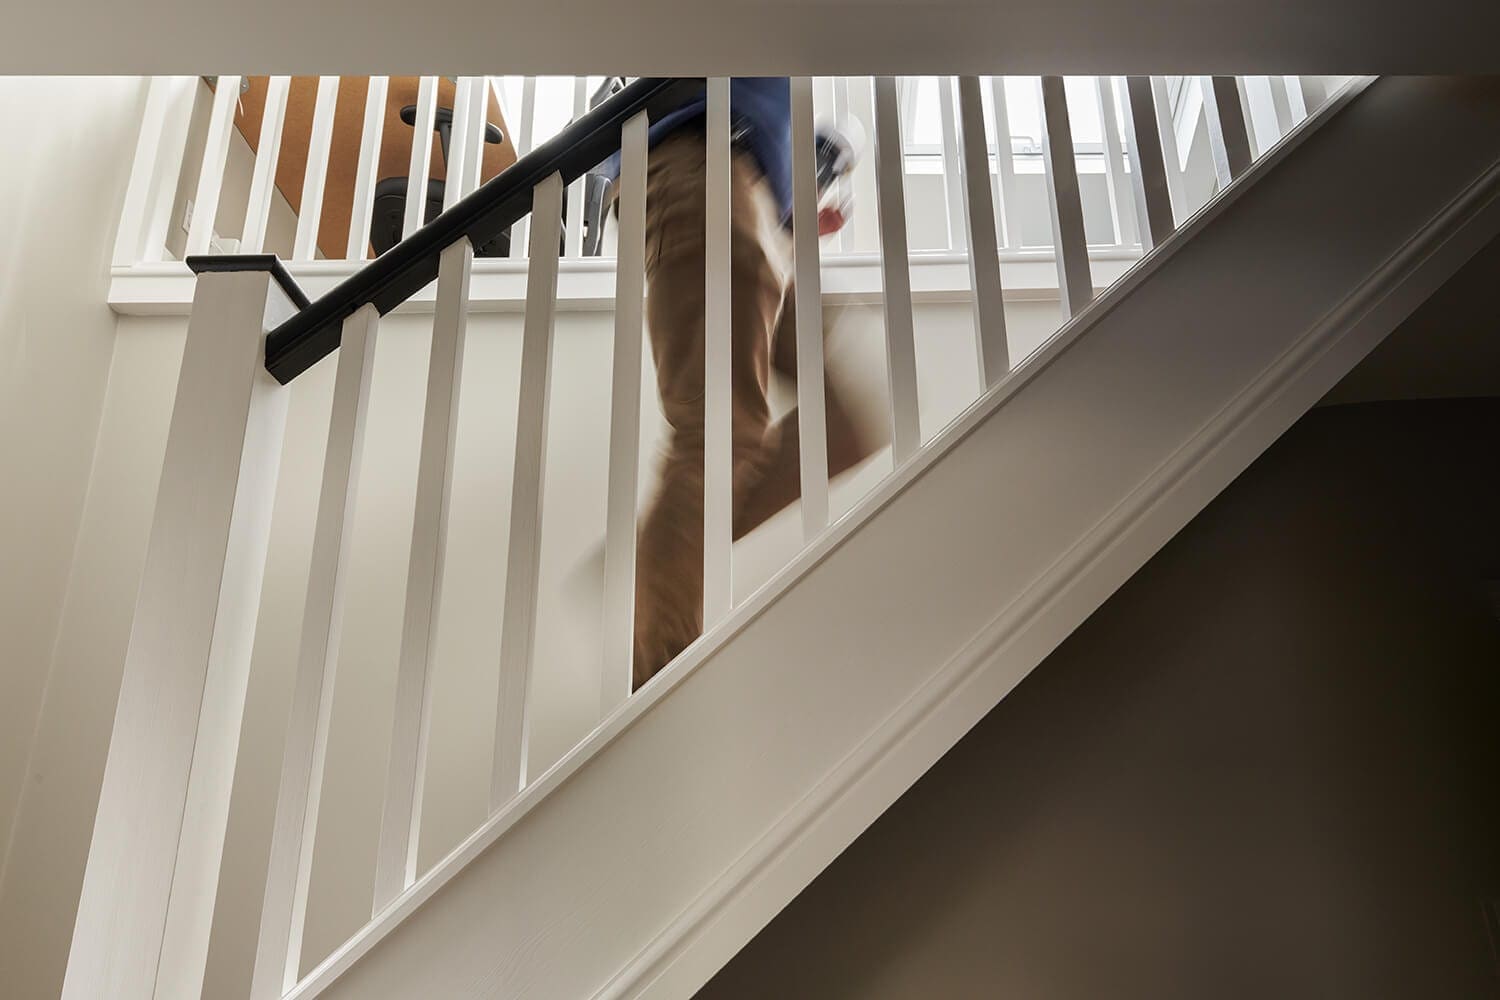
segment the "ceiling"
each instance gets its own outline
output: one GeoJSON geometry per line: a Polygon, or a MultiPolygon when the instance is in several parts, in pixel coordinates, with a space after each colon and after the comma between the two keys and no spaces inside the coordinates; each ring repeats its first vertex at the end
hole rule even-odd
{"type": "Polygon", "coordinates": [[[948,73],[1467,73],[1500,71],[1500,3],[1489,0],[1011,0],[987,3],[964,0],[516,0],[142,0],[50,0],[10,5],[0,37],[0,72],[15,74],[112,73],[538,74],[619,73],[630,75],[948,73]]]}

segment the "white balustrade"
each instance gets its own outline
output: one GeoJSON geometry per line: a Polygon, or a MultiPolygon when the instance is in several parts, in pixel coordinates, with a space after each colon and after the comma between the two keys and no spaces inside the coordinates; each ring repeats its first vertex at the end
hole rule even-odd
{"type": "Polygon", "coordinates": [[[461,373],[466,338],[473,249],[466,237],[442,251],[418,467],[412,542],[409,563],[387,779],[376,864],[373,912],[378,912],[410,885],[415,875],[430,716],[431,663],[441,602],[461,373]]]}
{"type": "Polygon", "coordinates": [[[560,174],[552,174],[534,190],[525,318],[523,332],[515,454],[512,483],[511,526],[508,545],[499,667],[500,676],[490,801],[492,808],[498,808],[525,785],[527,777],[529,699],[534,665],[548,415],[552,365],[563,184],[560,174]]]}
{"type": "MultiPolygon", "coordinates": [[[[204,274],[198,277],[172,426],[63,997],[196,995],[201,993],[288,395],[264,370],[265,333],[294,310],[270,271],[204,274]]],[[[380,316],[368,303],[343,320],[250,998],[276,1000],[297,991],[347,589],[350,541],[380,316]]],[[[1065,318],[1083,309],[1094,296],[1079,163],[1062,76],[1038,80],[1042,162],[1055,251],[1023,250],[1024,185],[1039,183],[1032,152],[1014,155],[1011,118],[1004,77],[936,79],[945,177],[922,182],[955,247],[950,270],[967,265],[980,383],[990,389],[1011,372],[1003,268],[1055,269],[1065,318]]],[[[459,395],[476,262],[468,237],[440,252],[374,888],[373,912],[392,906],[416,882],[432,704],[435,638],[441,620],[459,395]]],[[[526,286],[488,805],[501,811],[528,787],[532,689],[545,664],[537,660],[549,408],[560,270],[600,267],[580,260],[584,219],[583,183],[552,174],[532,189],[532,213],[513,232],[527,241],[526,286]]],[[[641,438],[649,121],[641,111],[622,126],[606,483],[600,679],[597,718],[614,715],[631,696],[641,438]]],[[[703,612],[706,632],[731,617],[733,534],[731,115],[729,79],[706,81],[703,612]]],[[[908,464],[922,447],[912,263],[908,240],[908,155],[896,78],[827,80],[834,111],[873,118],[870,186],[885,344],[893,464],[908,464]]],[[[1161,244],[1185,210],[1184,166],[1161,79],[1095,78],[1089,94],[1099,113],[1102,165],[1085,145],[1083,178],[1108,204],[1112,254],[1135,232],[1144,251],[1161,244]]],[[[790,80],[801,528],[804,542],[815,542],[831,521],[824,359],[825,249],[848,262],[855,239],[819,240],[812,80],[790,80]]],[[[340,77],[319,78],[291,258],[312,273],[333,157],[355,166],[346,257],[361,262],[367,253],[390,85],[384,76],[368,79],[357,150],[334,149],[340,77]]],[[[183,165],[197,79],[162,77],[151,81],[113,262],[122,271],[162,256],[183,165]]],[[[1227,183],[1304,117],[1322,81],[1271,76],[1245,83],[1251,120],[1233,76],[1201,81],[1214,154],[1189,163],[1195,185],[1227,183]]],[[[221,77],[212,96],[185,250],[196,255],[210,249],[234,131],[239,78],[221,77]]],[[[444,201],[450,208],[479,187],[494,80],[475,76],[457,81],[444,201]]],[[[240,245],[249,252],[265,246],[291,80],[269,78],[240,245]]],[[[439,80],[420,79],[402,225],[408,236],[423,224],[439,80]]],[[[509,139],[523,156],[533,147],[537,80],[520,80],[521,106],[501,108],[509,139]]],[[[572,87],[573,116],[584,113],[584,77],[572,87]]],[[[515,272],[518,263],[499,260],[486,268],[515,272]]]]}

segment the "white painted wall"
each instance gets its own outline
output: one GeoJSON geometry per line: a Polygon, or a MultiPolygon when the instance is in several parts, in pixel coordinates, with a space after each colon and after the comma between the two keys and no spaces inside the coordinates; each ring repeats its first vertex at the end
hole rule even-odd
{"type": "MultiPolygon", "coordinates": [[[[36,939],[31,930],[54,914],[32,909],[31,883],[46,864],[31,848],[49,832],[37,819],[63,768],[73,764],[32,752],[41,707],[71,698],[48,673],[63,639],[58,626],[66,590],[89,582],[69,579],[114,342],[115,318],[105,303],[114,235],[143,105],[144,86],[138,78],[0,78],[0,132],[7,140],[0,162],[0,382],[0,594],[0,981],[17,996],[35,996],[21,972],[36,939]]],[[[91,819],[93,803],[83,790],[79,814],[91,819]]]]}

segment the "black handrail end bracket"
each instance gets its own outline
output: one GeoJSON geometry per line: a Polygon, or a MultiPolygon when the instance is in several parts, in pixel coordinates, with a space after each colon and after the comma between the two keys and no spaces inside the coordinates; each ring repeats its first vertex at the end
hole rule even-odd
{"type": "Polygon", "coordinates": [[[486,183],[272,331],[266,342],[266,368],[283,385],[338,348],[343,322],[366,304],[373,304],[383,316],[436,279],[442,251],[465,237],[479,247],[526,216],[531,210],[534,187],[553,174],[560,173],[564,184],[572,182],[619,150],[622,126],[642,110],[654,121],[676,108],[704,88],[704,78],[641,78],[590,111],[486,183]]]}
{"type": "Polygon", "coordinates": [[[312,305],[308,297],[275,254],[228,254],[224,255],[192,255],[185,258],[185,263],[194,274],[267,270],[299,311],[307,309],[312,305]]]}

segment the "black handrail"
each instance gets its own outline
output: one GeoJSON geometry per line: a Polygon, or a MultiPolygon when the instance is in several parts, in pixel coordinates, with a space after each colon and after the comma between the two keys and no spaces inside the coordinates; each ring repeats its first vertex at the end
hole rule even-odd
{"type": "Polygon", "coordinates": [[[373,304],[383,316],[437,278],[441,252],[465,236],[479,247],[530,213],[534,187],[556,172],[566,185],[619,150],[621,130],[626,121],[643,110],[655,120],[704,87],[702,78],[641,78],[564,128],[558,135],[525,156],[272,331],[266,341],[266,368],[282,385],[287,383],[339,347],[342,322],[366,304],[373,304]]]}

